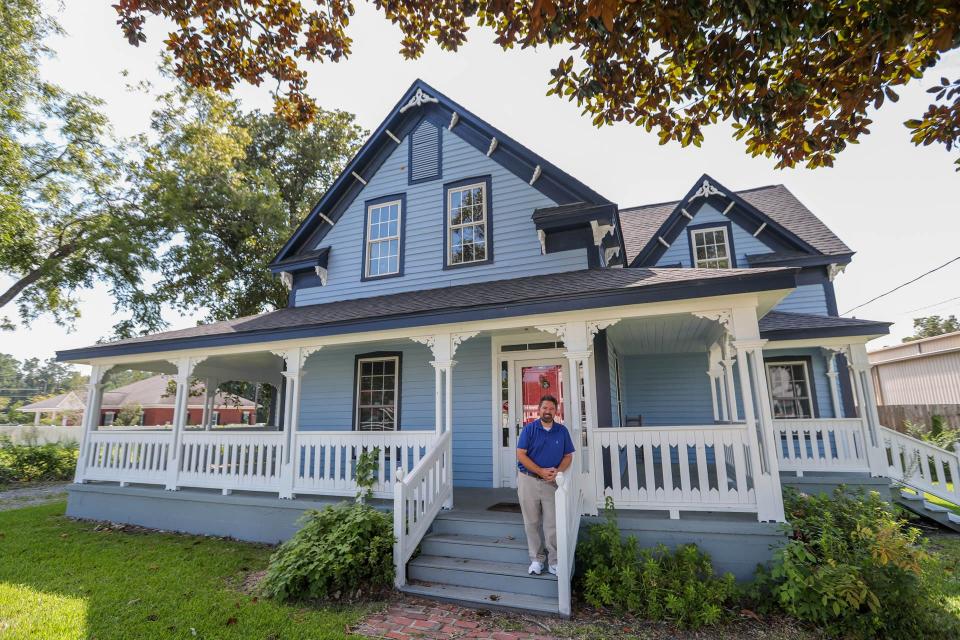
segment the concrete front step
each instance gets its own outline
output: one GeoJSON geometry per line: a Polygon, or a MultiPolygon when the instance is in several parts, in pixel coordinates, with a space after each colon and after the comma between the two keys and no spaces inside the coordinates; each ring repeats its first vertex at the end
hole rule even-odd
{"type": "Polygon", "coordinates": [[[512,537],[517,540],[526,540],[521,514],[481,512],[460,512],[454,511],[443,512],[433,521],[432,532],[439,534],[463,534],[501,538],[512,537]]]}
{"type": "Polygon", "coordinates": [[[528,563],[528,553],[525,537],[517,538],[513,536],[484,536],[464,534],[442,533],[430,533],[421,541],[421,554],[426,555],[485,560],[495,559],[499,561],[519,564],[528,563]]]}
{"type": "Polygon", "coordinates": [[[522,564],[515,563],[440,556],[421,555],[408,562],[407,573],[409,580],[463,587],[491,590],[497,593],[506,593],[541,596],[558,600],[558,582],[556,577],[546,572],[539,576],[527,574],[528,564],[525,560],[522,564]]]}
{"type": "Polygon", "coordinates": [[[894,493],[895,501],[906,509],[926,519],[937,523],[950,530],[960,532],[960,516],[944,506],[928,501],[922,493],[905,490],[901,490],[894,493]]]}
{"type": "Polygon", "coordinates": [[[435,583],[413,582],[404,586],[400,591],[419,596],[469,606],[512,611],[523,611],[554,615],[559,615],[558,599],[532,595],[435,583]]]}

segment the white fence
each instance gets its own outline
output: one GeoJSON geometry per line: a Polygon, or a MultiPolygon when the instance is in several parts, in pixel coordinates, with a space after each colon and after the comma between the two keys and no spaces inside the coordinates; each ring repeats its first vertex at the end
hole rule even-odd
{"type": "Polygon", "coordinates": [[[960,457],[956,451],[948,451],[885,427],[880,427],[880,436],[887,460],[889,477],[922,492],[926,492],[956,504],[960,504],[960,484],[957,479],[960,474],[960,457]]]}
{"type": "Polygon", "coordinates": [[[83,480],[117,481],[123,483],[165,483],[173,440],[172,433],[92,432],[87,446],[83,469],[83,480]]]}
{"type": "Polygon", "coordinates": [[[856,418],[838,419],[806,419],[774,420],[774,426],[780,470],[794,472],[801,476],[806,471],[870,472],[866,437],[861,419],[856,418]]]}
{"type": "Polygon", "coordinates": [[[407,474],[404,467],[398,467],[395,473],[393,517],[395,541],[394,547],[395,583],[398,588],[406,584],[406,565],[441,508],[452,500],[453,485],[452,470],[452,433],[447,431],[437,439],[431,451],[425,456],[407,474]]]}
{"type": "Polygon", "coordinates": [[[747,430],[744,425],[730,426],[709,425],[674,427],[622,427],[590,430],[596,498],[601,501],[607,496],[612,496],[617,507],[651,509],[668,509],[675,518],[680,510],[720,510],[756,512],[757,503],[747,430]]]}
{"type": "Polygon", "coordinates": [[[402,467],[405,471],[415,468],[431,448],[436,437],[435,431],[370,432],[344,431],[340,432],[298,432],[296,440],[293,459],[294,493],[334,495],[355,495],[357,491],[355,476],[357,458],[364,451],[379,449],[373,492],[374,497],[393,498],[394,469],[402,467]]]}
{"type": "Polygon", "coordinates": [[[592,488],[588,484],[589,476],[581,472],[575,463],[565,472],[558,473],[556,482],[558,487],[555,498],[556,512],[558,571],[558,604],[561,615],[568,616],[571,612],[571,586],[574,569],[574,562],[581,517],[588,509],[588,504],[593,502],[592,488]]]}
{"type": "Polygon", "coordinates": [[[9,436],[14,444],[36,444],[59,443],[79,443],[82,435],[82,428],[75,426],[25,425],[0,425],[0,436],[9,436]]]}
{"type": "Polygon", "coordinates": [[[278,432],[237,433],[183,432],[180,446],[179,465],[176,485],[211,488],[226,490],[274,491],[279,490],[286,434],[278,432]]]}

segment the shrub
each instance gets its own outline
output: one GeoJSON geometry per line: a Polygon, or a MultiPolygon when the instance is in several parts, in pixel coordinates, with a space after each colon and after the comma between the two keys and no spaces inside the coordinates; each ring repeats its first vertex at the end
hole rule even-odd
{"type": "Polygon", "coordinates": [[[579,585],[586,602],[595,607],[609,607],[621,613],[628,612],[654,620],[672,620],[678,627],[695,628],[715,624],[724,620],[738,593],[732,574],[715,577],[709,556],[699,551],[696,545],[682,545],[672,551],[660,544],[654,549],[639,549],[635,536],[623,538],[618,527],[612,499],[608,497],[604,511],[604,522],[590,525],[577,549],[577,561],[585,570],[579,585]]]}
{"type": "Polygon", "coordinates": [[[0,443],[0,483],[65,480],[73,479],[78,455],[78,446],[74,443],[65,444],[13,445],[9,438],[1,438],[0,443]]]}
{"type": "Polygon", "coordinates": [[[937,612],[942,611],[943,598],[927,576],[933,562],[924,549],[918,530],[908,526],[876,492],[851,494],[841,486],[831,495],[810,496],[791,490],[785,490],[785,509],[792,537],[776,555],[772,570],[758,573],[758,594],[767,594],[787,613],[799,619],[817,624],[832,635],[853,638],[937,637],[943,628],[937,621],[937,612]]]}
{"type": "Polygon", "coordinates": [[[392,549],[394,541],[391,517],[366,504],[344,502],[324,509],[308,511],[301,520],[303,527],[273,554],[264,582],[264,592],[271,597],[295,600],[313,598],[341,600],[359,597],[391,584],[394,576],[392,549]]]}

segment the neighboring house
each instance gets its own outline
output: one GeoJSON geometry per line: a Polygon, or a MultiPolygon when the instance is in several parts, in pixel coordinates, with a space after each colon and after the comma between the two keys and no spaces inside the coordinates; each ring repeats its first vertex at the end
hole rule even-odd
{"type": "MultiPolygon", "coordinates": [[[[97,426],[113,426],[118,414],[125,409],[140,408],[140,426],[168,426],[173,424],[176,395],[169,392],[170,375],[157,375],[103,392],[97,426]]],[[[214,397],[207,397],[205,385],[201,383],[191,386],[186,425],[256,424],[256,405],[248,399],[217,391],[214,397]],[[209,412],[210,420],[204,421],[205,411],[209,412]]],[[[79,424],[77,416],[82,415],[86,404],[75,392],[71,391],[20,407],[19,411],[35,414],[34,424],[39,424],[42,414],[53,416],[62,415],[62,425],[79,424]]]]}
{"type": "Polygon", "coordinates": [[[906,421],[930,425],[934,415],[943,416],[952,427],[960,429],[960,331],[938,336],[916,340],[870,352],[868,356],[873,367],[872,372],[881,417],[885,424],[899,427],[906,421]]]}
{"type": "Polygon", "coordinates": [[[272,385],[283,400],[271,433],[197,433],[183,430],[186,397],[177,400],[173,433],[110,433],[89,420],[68,510],[70,515],[272,542],[290,536],[302,510],[355,494],[354,467],[362,450],[379,452],[374,496],[395,512],[397,586],[422,595],[569,614],[573,556],[580,524],[612,496],[624,531],[636,531],[642,544],[695,542],[712,554],[717,567],[747,578],[783,539],[783,483],[816,488],[832,482],[887,484],[870,476],[907,477],[896,453],[915,441],[880,427],[864,344],[887,333],[888,323],[838,317],[833,282],[854,253],[782,185],[735,192],[704,175],[677,202],[621,208],[419,80],[411,86],[276,256],[270,267],[290,290],[289,306],[266,314],[58,352],[59,360],[93,365],[88,405],[97,416],[103,382],[114,368],[139,368],[176,376],[182,392],[191,377],[242,380],[272,385]],[[575,464],[559,481],[560,577],[529,576],[520,517],[502,503],[515,503],[517,433],[546,391],[557,396],[578,448],[575,464]]]}

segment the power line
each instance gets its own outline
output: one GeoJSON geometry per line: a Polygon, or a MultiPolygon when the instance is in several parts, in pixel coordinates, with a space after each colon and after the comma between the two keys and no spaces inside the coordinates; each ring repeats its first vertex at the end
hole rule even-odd
{"type": "Polygon", "coordinates": [[[898,290],[915,282],[959,260],[960,260],[960,255],[943,264],[920,275],[885,292],[871,299],[844,312],[842,315],[848,314],[855,310],[865,306],[898,290]]]}
{"type": "Polygon", "coordinates": [[[923,310],[939,306],[956,300],[960,300],[960,296],[956,296],[933,304],[922,306],[912,310],[905,312],[904,316],[905,315],[913,313],[917,311],[923,310]]]}

